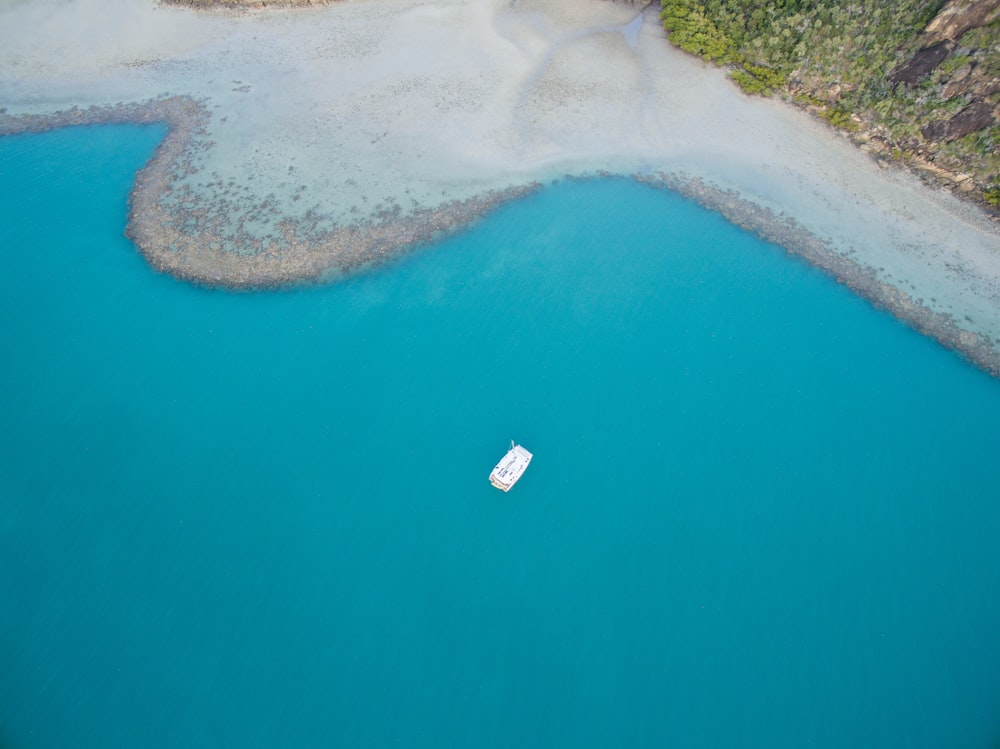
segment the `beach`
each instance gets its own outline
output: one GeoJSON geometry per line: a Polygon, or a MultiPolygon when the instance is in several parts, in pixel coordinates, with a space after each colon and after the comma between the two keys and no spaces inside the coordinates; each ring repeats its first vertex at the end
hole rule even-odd
{"type": "Polygon", "coordinates": [[[628,175],[687,195],[836,276],[858,293],[1000,376],[1000,226],[978,209],[903,172],[880,165],[826,125],[780,102],[744,96],[724,73],[671,48],[657,19],[657,7],[603,0],[542,2],[353,0],[312,8],[201,13],[142,0],[0,3],[0,133],[34,132],[69,124],[167,121],[171,132],[133,187],[127,232],[153,267],[202,285],[253,289],[335,279],[461,228],[501,204],[554,180],[610,174],[628,175]]]}

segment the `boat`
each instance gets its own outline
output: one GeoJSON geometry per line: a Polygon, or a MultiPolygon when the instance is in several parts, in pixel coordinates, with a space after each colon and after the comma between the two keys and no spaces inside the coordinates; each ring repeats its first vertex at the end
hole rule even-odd
{"type": "Polygon", "coordinates": [[[506,492],[510,490],[513,486],[522,476],[534,455],[523,447],[512,440],[510,449],[494,468],[489,477],[490,482],[493,486],[506,492]]]}

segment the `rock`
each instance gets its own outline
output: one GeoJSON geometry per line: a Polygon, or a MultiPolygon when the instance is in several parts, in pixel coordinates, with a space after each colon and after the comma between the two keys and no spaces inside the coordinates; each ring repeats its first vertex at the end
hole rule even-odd
{"type": "Polygon", "coordinates": [[[942,97],[945,99],[953,98],[968,91],[972,84],[972,71],[974,66],[970,63],[955,70],[942,90],[942,97]]]}
{"type": "Polygon", "coordinates": [[[970,29],[986,25],[1000,18],[1000,0],[949,0],[924,30],[924,48],[945,41],[955,41],[970,29]]]}
{"type": "Polygon", "coordinates": [[[922,128],[921,132],[927,140],[949,142],[992,125],[995,121],[993,105],[988,102],[980,101],[967,107],[949,119],[936,121],[929,123],[922,128]]]}
{"type": "Polygon", "coordinates": [[[916,85],[922,78],[931,72],[947,58],[951,51],[951,44],[942,41],[919,50],[910,60],[894,69],[889,75],[889,80],[893,85],[901,83],[909,87],[916,85]]]}

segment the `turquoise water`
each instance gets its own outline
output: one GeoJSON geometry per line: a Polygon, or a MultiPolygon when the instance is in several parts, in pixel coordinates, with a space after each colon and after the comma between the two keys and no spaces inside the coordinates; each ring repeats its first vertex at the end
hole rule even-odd
{"type": "Polygon", "coordinates": [[[0,254],[0,389],[0,747],[47,747],[1000,747],[1000,384],[869,306],[820,274],[676,196],[619,179],[562,183],[496,212],[473,229],[361,278],[330,287],[271,294],[231,294],[192,287],[151,271],[122,235],[129,182],[164,132],[157,128],[106,127],[0,139],[0,254]],[[536,454],[523,480],[507,495],[490,488],[486,477],[513,437],[536,454]]]}

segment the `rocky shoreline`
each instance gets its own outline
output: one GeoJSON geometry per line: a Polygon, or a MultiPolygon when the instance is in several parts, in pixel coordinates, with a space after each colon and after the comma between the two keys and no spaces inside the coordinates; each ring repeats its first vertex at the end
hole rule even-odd
{"type": "Polygon", "coordinates": [[[1000,0],[942,0],[936,4],[909,0],[870,3],[863,14],[834,0],[817,0],[811,3],[779,3],[764,14],[752,0],[736,0],[723,4],[694,0],[662,0],[661,20],[671,42],[686,52],[728,70],[730,77],[747,93],[779,96],[782,100],[823,120],[881,163],[897,163],[931,186],[945,189],[989,214],[994,221],[1000,220],[1000,162],[997,158],[997,139],[1000,134],[1000,47],[996,45],[1000,0]]]}

